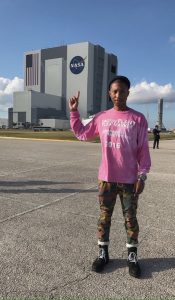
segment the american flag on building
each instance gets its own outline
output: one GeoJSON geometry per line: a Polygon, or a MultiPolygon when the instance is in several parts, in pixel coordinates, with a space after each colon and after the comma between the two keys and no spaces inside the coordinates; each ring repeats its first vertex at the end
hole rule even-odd
{"type": "Polygon", "coordinates": [[[26,86],[31,86],[38,85],[39,83],[39,53],[36,53],[32,54],[26,55],[26,86]]]}

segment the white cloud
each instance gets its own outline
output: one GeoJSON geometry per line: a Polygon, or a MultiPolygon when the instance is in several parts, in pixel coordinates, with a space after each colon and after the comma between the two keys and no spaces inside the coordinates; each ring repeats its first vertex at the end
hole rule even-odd
{"type": "Polygon", "coordinates": [[[162,98],[165,100],[163,101],[171,102],[175,101],[175,91],[171,83],[170,83],[163,85],[158,85],[158,84],[154,82],[148,83],[147,81],[143,81],[143,82],[137,84],[130,89],[130,94],[128,98],[128,102],[136,103],[138,104],[149,103],[153,103],[157,102],[158,99],[162,98]]]}
{"type": "MultiPolygon", "coordinates": [[[[8,108],[12,106],[13,92],[17,91],[21,91],[23,90],[24,80],[17,77],[13,77],[15,78],[11,79],[0,77],[0,113],[3,113],[8,111],[8,108]]],[[[7,115],[6,116],[7,118],[7,115]]]]}
{"type": "Polygon", "coordinates": [[[170,36],[169,38],[169,42],[172,44],[175,44],[175,36],[170,36]]]}
{"type": "MultiPolygon", "coordinates": [[[[164,85],[158,85],[157,83],[153,82],[149,83],[146,81],[142,81],[141,83],[135,84],[137,85],[131,87],[130,92],[130,94],[128,98],[128,102],[143,104],[146,103],[156,103],[158,99],[162,98],[167,102],[175,102],[175,90],[172,85],[173,84],[169,83],[164,85]]],[[[13,92],[18,91],[23,91],[24,80],[17,77],[15,77],[11,79],[0,77],[0,115],[6,116],[7,118],[7,114],[8,108],[13,106],[12,102],[13,96],[13,92]]]]}

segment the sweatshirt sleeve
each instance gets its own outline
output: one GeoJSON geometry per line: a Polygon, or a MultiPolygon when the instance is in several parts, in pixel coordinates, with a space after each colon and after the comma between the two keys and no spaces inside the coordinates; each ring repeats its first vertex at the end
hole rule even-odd
{"type": "Polygon", "coordinates": [[[84,125],[82,123],[80,119],[80,115],[78,111],[74,111],[76,112],[70,112],[70,124],[72,129],[74,133],[77,138],[78,139],[82,141],[86,141],[91,139],[99,135],[98,130],[97,121],[97,117],[95,116],[88,124],[84,125]]]}
{"type": "Polygon", "coordinates": [[[138,174],[145,174],[149,172],[151,165],[151,160],[149,151],[148,138],[148,125],[146,120],[144,116],[142,116],[140,121],[138,133],[138,150],[137,154],[138,160],[138,174]]]}

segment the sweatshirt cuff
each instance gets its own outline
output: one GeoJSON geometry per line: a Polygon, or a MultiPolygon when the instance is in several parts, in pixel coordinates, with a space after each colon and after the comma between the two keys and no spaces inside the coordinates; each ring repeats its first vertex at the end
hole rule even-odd
{"type": "Polygon", "coordinates": [[[139,170],[138,172],[138,176],[141,175],[147,175],[148,172],[149,174],[149,170],[141,169],[143,170],[139,170]]]}
{"type": "Polygon", "coordinates": [[[71,112],[70,110],[70,117],[79,117],[80,115],[78,110],[77,111],[73,111],[71,112]]]}

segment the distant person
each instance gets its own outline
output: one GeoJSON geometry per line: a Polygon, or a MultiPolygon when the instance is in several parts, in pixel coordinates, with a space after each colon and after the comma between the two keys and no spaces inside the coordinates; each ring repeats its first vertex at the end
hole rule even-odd
{"type": "Polygon", "coordinates": [[[153,144],[153,148],[154,150],[156,146],[157,149],[159,149],[159,145],[160,135],[160,129],[159,131],[158,126],[157,124],[153,130],[154,139],[153,144]]]}
{"type": "Polygon", "coordinates": [[[127,260],[129,268],[129,275],[139,278],[141,274],[141,270],[137,258],[137,254],[139,227],[136,215],[137,211],[138,195],[142,193],[145,184],[146,174],[149,170],[151,164],[148,143],[147,131],[148,127],[147,122],[143,114],[128,107],[126,103],[130,87],[130,82],[128,78],[124,76],[116,76],[109,84],[109,95],[113,103],[113,108],[108,110],[97,113],[91,121],[84,126],[80,119],[80,115],[78,111],[80,92],[75,96],[71,98],[69,102],[70,112],[70,120],[71,126],[77,138],[84,141],[100,136],[102,151],[102,155],[101,164],[99,169],[98,184],[99,192],[100,216],[98,222],[97,232],[99,249],[99,254],[92,265],[92,270],[96,272],[101,272],[109,261],[109,257],[108,250],[111,219],[116,200],[117,195],[120,195],[121,204],[125,221],[125,225],[127,236],[127,242],[126,246],[128,250],[128,256],[127,260]]]}

